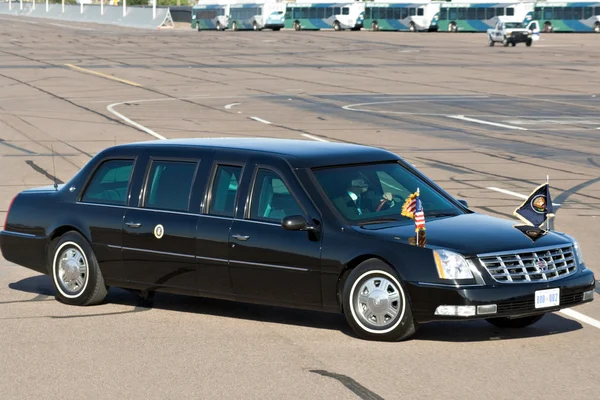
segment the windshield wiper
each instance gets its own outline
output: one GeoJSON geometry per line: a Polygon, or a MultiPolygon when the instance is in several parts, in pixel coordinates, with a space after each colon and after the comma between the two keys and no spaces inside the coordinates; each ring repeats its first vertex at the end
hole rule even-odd
{"type": "Polygon", "coordinates": [[[400,220],[398,218],[386,217],[381,217],[383,218],[374,219],[362,222],[361,221],[358,225],[363,226],[361,225],[375,224],[377,223],[392,222],[400,220]]]}
{"type": "Polygon", "coordinates": [[[429,214],[425,212],[425,216],[428,217],[440,217],[453,216],[457,216],[458,214],[450,212],[440,212],[436,213],[434,212],[429,214]]]}

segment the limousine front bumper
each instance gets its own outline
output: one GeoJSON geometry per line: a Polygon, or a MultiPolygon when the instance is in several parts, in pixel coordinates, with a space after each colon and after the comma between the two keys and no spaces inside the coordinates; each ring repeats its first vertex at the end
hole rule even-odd
{"type": "Polygon", "coordinates": [[[564,278],[546,282],[510,283],[497,283],[486,285],[477,285],[459,287],[446,285],[411,282],[407,282],[407,289],[411,300],[415,322],[422,323],[444,320],[463,320],[482,319],[498,317],[510,317],[515,318],[556,311],[593,301],[595,285],[595,278],[593,272],[588,269],[581,269],[574,274],[564,278]],[[540,299],[551,289],[555,289],[546,300],[558,300],[558,304],[552,301],[536,305],[536,296],[540,299]]]}

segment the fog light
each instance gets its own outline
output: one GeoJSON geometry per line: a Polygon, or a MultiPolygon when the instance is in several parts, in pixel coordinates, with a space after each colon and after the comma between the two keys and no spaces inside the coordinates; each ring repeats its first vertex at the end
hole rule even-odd
{"type": "Polygon", "coordinates": [[[473,316],[476,314],[476,310],[475,306],[458,306],[457,309],[457,315],[462,316],[473,316]]]}
{"type": "Polygon", "coordinates": [[[493,304],[489,305],[483,305],[477,306],[477,314],[493,314],[497,313],[497,306],[496,304],[493,304]]]}
{"type": "Polygon", "coordinates": [[[451,306],[441,305],[443,306],[438,306],[435,312],[435,315],[456,315],[456,308],[455,306],[451,306]]]}
{"type": "Polygon", "coordinates": [[[590,300],[594,299],[593,298],[594,292],[595,291],[591,290],[583,293],[583,301],[590,300]]]}
{"type": "Polygon", "coordinates": [[[435,312],[435,315],[458,316],[471,316],[475,315],[476,311],[475,306],[461,306],[441,305],[443,306],[438,306],[435,312]]]}

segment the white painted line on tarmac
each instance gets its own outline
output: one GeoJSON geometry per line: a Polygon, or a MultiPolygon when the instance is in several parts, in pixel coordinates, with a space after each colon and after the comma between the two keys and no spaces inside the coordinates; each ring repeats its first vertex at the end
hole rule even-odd
{"type": "Polygon", "coordinates": [[[130,119],[125,116],[114,110],[114,107],[120,105],[127,103],[131,103],[126,101],[127,102],[114,103],[108,106],[107,105],[107,110],[113,114],[127,123],[141,130],[158,139],[162,140],[166,140],[167,138],[140,124],[130,119]]]}
{"type": "Polygon", "coordinates": [[[325,142],[329,142],[328,140],[321,138],[308,134],[302,134],[302,136],[303,136],[310,139],[317,141],[325,142]]]}
{"type": "Polygon", "coordinates": [[[529,129],[517,126],[516,126],[497,123],[483,120],[466,117],[463,115],[447,115],[448,118],[458,119],[460,120],[477,123],[481,124],[494,126],[499,127],[516,130],[527,130],[529,129]]]}
{"type": "MultiPolygon", "coordinates": [[[[487,189],[495,191],[506,194],[523,199],[527,199],[528,196],[520,193],[513,192],[508,190],[495,187],[487,187],[487,189]]],[[[562,204],[554,203],[553,201],[553,205],[555,206],[559,206],[562,204]]]]}
{"type": "Polygon", "coordinates": [[[600,321],[594,319],[583,314],[572,309],[561,309],[563,310],[559,310],[559,312],[579,321],[600,329],[600,321]]]}
{"type": "Polygon", "coordinates": [[[223,108],[228,109],[230,109],[235,106],[238,105],[242,104],[240,103],[232,103],[227,105],[223,108]]]}
{"type": "Polygon", "coordinates": [[[270,124],[272,123],[268,121],[260,118],[258,117],[251,117],[249,118],[259,122],[266,124],[270,124]]]}

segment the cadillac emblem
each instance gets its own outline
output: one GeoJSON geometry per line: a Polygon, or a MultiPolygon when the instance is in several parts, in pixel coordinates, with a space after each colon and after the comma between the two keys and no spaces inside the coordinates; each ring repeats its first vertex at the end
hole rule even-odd
{"type": "Polygon", "coordinates": [[[536,258],[534,261],[537,268],[541,273],[545,273],[548,272],[548,266],[547,262],[544,259],[537,257],[536,258]]]}
{"type": "Polygon", "coordinates": [[[538,213],[542,213],[546,212],[547,209],[546,204],[546,199],[545,195],[538,195],[532,199],[531,204],[533,210],[538,213]]]}

